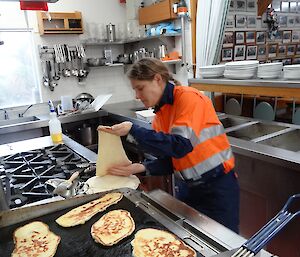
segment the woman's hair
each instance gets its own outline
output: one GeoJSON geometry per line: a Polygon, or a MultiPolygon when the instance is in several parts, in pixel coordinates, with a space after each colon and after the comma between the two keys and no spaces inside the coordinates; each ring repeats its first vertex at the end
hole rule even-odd
{"type": "Polygon", "coordinates": [[[181,85],[181,83],[173,78],[172,74],[171,74],[166,66],[159,60],[155,58],[143,58],[136,62],[127,73],[127,77],[130,79],[141,80],[153,80],[156,74],[160,74],[162,78],[165,82],[172,81],[176,85],[181,85]]]}

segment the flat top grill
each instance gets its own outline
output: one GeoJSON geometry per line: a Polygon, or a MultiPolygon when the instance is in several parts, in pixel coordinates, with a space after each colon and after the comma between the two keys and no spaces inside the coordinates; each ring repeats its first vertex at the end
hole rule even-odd
{"type": "MultiPolygon", "coordinates": [[[[68,179],[76,171],[81,171],[80,164],[88,164],[88,161],[76,153],[65,145],[61,144],[61,145],[54,146],[15,154],[0,158],[0,173],[3,187],[6,194],[6,198],[10,208],[20,207],[26,204],[53,197],[53,188],[46,185],[45,182],[49,179],[59,178],[60,179],[68,179]]],[[[92,174],[88,173],[81,176],[81,181],[86,181],[92,174]]]]}
{"type": "MultiPolygon", "coordinates": [[[[132,256],[132,251],[131,242],[134,238],[134,234],[139,230],[145,228],[154,228],[168,230],[167,228],[136,205],[125,197],[121,201],[115,205],[111,206],[104,212],[99,213],[90,220],[84,224],[70,228],[64,228],[59,226],[55,221],[55,219],[75,207],[73,207],[24,222],[1,228],[0,239],[0,251],[2,257],[10,256],[14,248],[13,237],[13,233],[15,229],[36,220],[44,222],[49,226],[50,230],[61,237],[61,240],[55,256],[66,257],[104,256],[108,257],[111,256],[115,257],[119,256],[126,257],[132,256]],[[110,211],[116,209],[121,209],[128,210],[131,214],[135,222],[136,227],[132,235],[124,239],[117,244],[111,247],[105,247],[93,240],[90,233],[91,227],[101,216],[110,211]]],[[[200,253],[196,253],[198,257],[203,256],[200,253]]]]}

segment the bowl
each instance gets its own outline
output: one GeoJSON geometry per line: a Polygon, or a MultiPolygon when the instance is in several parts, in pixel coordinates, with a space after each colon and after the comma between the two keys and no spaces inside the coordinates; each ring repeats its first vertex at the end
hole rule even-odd
{"type": "Polygon", "coordinates": [[[88,66],[92,67],[99,66],[104,66],[107,60],[108,59],[101,57],[103,58],[87,58],[87,62],[88,66]]]}

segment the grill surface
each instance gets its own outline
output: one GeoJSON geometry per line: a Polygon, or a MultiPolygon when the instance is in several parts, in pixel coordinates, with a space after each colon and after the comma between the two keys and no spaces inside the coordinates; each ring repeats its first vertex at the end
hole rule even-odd
{"type": "MultiPolygon", "coordinates": [[[[74,207],[40,217],[35,219],[20,223],[7,227],[1,229],[0,238],[0,252],[1,257],[10,256],[14,248],[13,235],[14,230],[21,226],[37,220],[44,222],[49,226],[50,230],[61,237],[61,240],[55,256],[64,257],[71,256],[69,257],[104,256],[108,257],[111,256],[115,257],[120,256],[132,256],[132,251],[131,242],[134,238],[134,234],[139,230],[145,228],[155,228],[167,230],[163,225],[141,209],[133,204],[130,200],[125,197],[115,205],[111,206],[104,212],[99,213],[86,223],[85,224],[70,228],[64,228],[59,226],[54,220],[74,207]],[[110,211],[116,209],[124,209],[129,211],[134,219],[136,228],[132,235],[124,239],[114,246],[110,247],[105,247],[95,242],[91,236],[90,231],[91,227],[101,216],[110,211]]],[[[198,253],[197,257],[204,256],[198,253]]]]}

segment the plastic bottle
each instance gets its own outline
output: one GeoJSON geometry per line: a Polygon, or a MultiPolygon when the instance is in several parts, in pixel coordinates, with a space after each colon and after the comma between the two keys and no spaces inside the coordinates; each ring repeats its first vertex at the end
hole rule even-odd
{"type": "Polygon", "coordinates": [[[50,111],[49,129],[51,138],[54,144],[57,144],[62,143],[62,130],[61,123],[58,119],[53,105],[51,101],[49,101],[50,111]]]}

